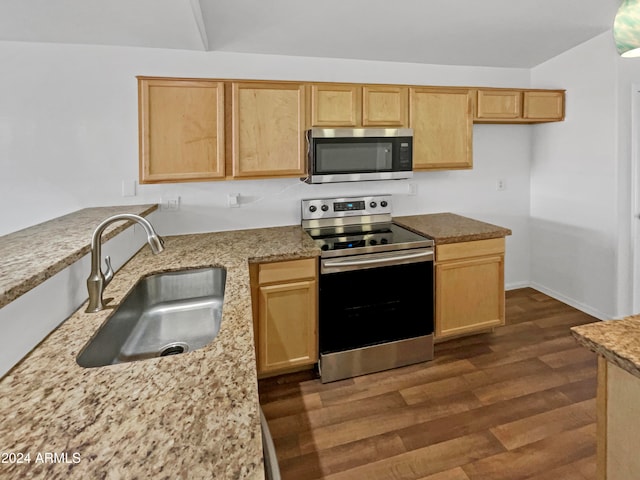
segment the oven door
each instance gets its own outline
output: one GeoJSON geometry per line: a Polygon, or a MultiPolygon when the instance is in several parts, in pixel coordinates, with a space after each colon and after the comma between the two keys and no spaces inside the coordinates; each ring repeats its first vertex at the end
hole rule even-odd
{"type": "MultiPolygon", "coordinates": [[[[417,261],[407,263],[373,267],[374,263],[369,263],[367,268],[349,269],[332,273],[323,273],[320,277],[319,325],[319,345],[321,354],[333,353],[433,334],[434,327],[433,260],[417,261]]],[[[343,257],[338,260],[345,262],[363,260],[356,257],[343,257]]],[[[339,259],[331,259],[333,263],[339,259]]]]}

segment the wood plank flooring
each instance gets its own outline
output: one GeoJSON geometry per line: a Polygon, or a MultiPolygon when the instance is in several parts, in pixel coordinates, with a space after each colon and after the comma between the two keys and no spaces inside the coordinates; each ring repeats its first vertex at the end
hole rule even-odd
{"type": "Polygon", "coordinates": [[[548,480],[595,480],[595,433],[596,355],[577,344],[568,331],[571,326],[598,321],[592,317],[529,288],[507,292],[506,325],[492,332],[436,344],[434,361],[322,385],[310,371],[259,381],[260,400],[274,439],[283,480],[548,480]]]}

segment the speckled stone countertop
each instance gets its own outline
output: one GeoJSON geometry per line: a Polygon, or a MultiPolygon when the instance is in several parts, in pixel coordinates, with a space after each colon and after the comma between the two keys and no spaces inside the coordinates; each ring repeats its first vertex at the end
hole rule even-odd
{"type": "MultiPolygon", "coordinates": [[[[136,205],[132,206],[98,207],[88,208],[0,237],[0,308],[32,289],[84,256],[90,251],[90,240],[93,232],[100,222],[113,215],[121,213],[137,214],[145,216],[157,209],[157,205],[136,205]]],[[[104,232],[103,241],[110,239],[130,225],[128,222],[119,222],[108,227],[104,232]]]]}
{"type": "Polygon", "coordinates": [[[619,320],[602,321],[585,325],[577,326],[571,328],[572,333],[579,343],[630,373],[640,378],[640,314],[619,320]]]}
{"type": "Polygon", "coordinates": [[[393,217],[393,222],[399,225],[429,237],[435,241],[436,245],[504,237],[512,233],[510,229],[483,222],[466,217],[451,213],[438,213],[436,214],[428,214],[408,216],[393,217]]]}
{"type": "Polygon", "coordinates": [[[0,380],[0,448],[2,452],[31,453],[31,464],[0,463],[0,478],[104,479],[264,479],[253,333],[248,261],[274,261],[317,256],[321,252],[299,226],[250,230],[166,237],[165,252],[154,256],[146,245],[117,273],[105,292],[105,298],[114,297],[110,305],[118,305],[138,279],[151,273],[207,266],[222,266],[228,269],[221,331],[213,342],[199,350],[177,355],[97,368],[81,368],[75,363],[76,356],[109,315],[110,310],[91,314],[84,313],[85,304],[0,380]],[[67,463],[36,463],[38,453],[67,454],[67,463]]]}

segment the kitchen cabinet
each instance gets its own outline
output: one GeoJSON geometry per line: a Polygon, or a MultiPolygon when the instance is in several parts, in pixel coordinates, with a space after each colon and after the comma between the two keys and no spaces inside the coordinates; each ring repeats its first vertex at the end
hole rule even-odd
{"type": "Polygon", "coordinates": [[[436,300],[435,335],[437,339],[480,331],[503,325],[505,318],[504,264],[505,242],[504,237],[466,242],[436,245],[435,260],[435,284],[436,300]]]}
{"type": "Polygon", "coordinates": [[[467,169],[472,167],[472,132],[473,122],[471,90],[458,88],[454,89],[426,88],[415,87],[409,89],[409,127],[414,129],[413,156],[414,170],[455,169],[467,169]]]}
{"type": "Polygon", "coordinates": [[[317,320],[318,300],[317,293],[318,285],[317,276],[318,264],[316,258],[304,259],[272,263],[256,264],[251,265],[251,276],[255,342],[258,373],[261,377],[308,368],[318,361],[318,339],[317,320]]]}
{"type": "Polygon", "coordinates": [[[149,78],[138,78],[139,96],[139,122],[140,150],[139,177],[140,183],[152,183],[215,180],[225,178],[224,93],[224,83],[216,81],[149,78]]]}
{"type": "Polygon", "coordinates": [[[323,84],[315,84],[311,85],[311,98],[312,126],[317,127],[358,127],[361,123],[361,90],[360,86],[353,84],[338,84],[327,83],[323,84]]]}
{"type": "Polygon", "coordinates": [[[232,173],[235,178],[301,177],[306,170],[305,127],[306,129],[305,85],[293,83],[249,82],[233,82],[231,86],[232,94],[231,128],[232,142],[232,173]]]}
{"type": "Polygon", "coordinates": [[[407,87],[398,86],[345,84],[337,84],[328,83],[311,85],[311,125],[315,127],[406,127],[408,123],[407,115],[408,109],[408,91],[407,87]]]}
{"type": "Polygon", "coordinates": [[[559,121],[564,119],[564,91],[525,91],[524,94],[523,118],[531,120],[542,121],[559,121]]]}
{"type": "Polygon", "coordinates": [[[408,123],[407,119],[408,103],[408,91],[407,87],[393,86],[368,86],[366,85],[362,87],[362,103],[363,107],[362,116],[362,125],[366,127],[383,127],[387,126],[406,127],[408,123]]]}
{"type": "Polygon", "coordinates": [[[640,467],[640,457],[637,453],[637,433],[640,426],[640,379],[627,371],[610,362],[605,357],[599,356],[598,361],[597,416],[597,480],[626,480],[637,477],[640,467]]]}
{"type": "Polygon", "coordinates": [[[520,90],[498,89],[478,89],[476,93],[476,103],[474,123],[536,123],[562,121],[564,117],[564,91],[558,90],[520,90]]]}
{"type": "Polygon", "coordinates": [[[522,104],[522,92],[515,90],[478,90],[476,98],[476,119],[517,119],[521,118],[522,104]]]}

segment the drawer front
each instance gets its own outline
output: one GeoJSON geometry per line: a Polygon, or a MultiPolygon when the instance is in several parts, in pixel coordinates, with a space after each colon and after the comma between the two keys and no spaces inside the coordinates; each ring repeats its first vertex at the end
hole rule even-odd
{"type": "Polygon", "coordinates": [[[500,254],[504,254],[505,250],[505,238],[499,238],[474,241],[440,245],[436,245],[436,262],[440,262],[458,259],[500,254]]]}
{"type": "Polygon", "coordinates": [[[294,280],[315,278],[317,269],[317,258],[308,258],[297,260],[269,263],[260,264],[259,269],[258,282],[260,285],[283,282],[294,280]]]}

